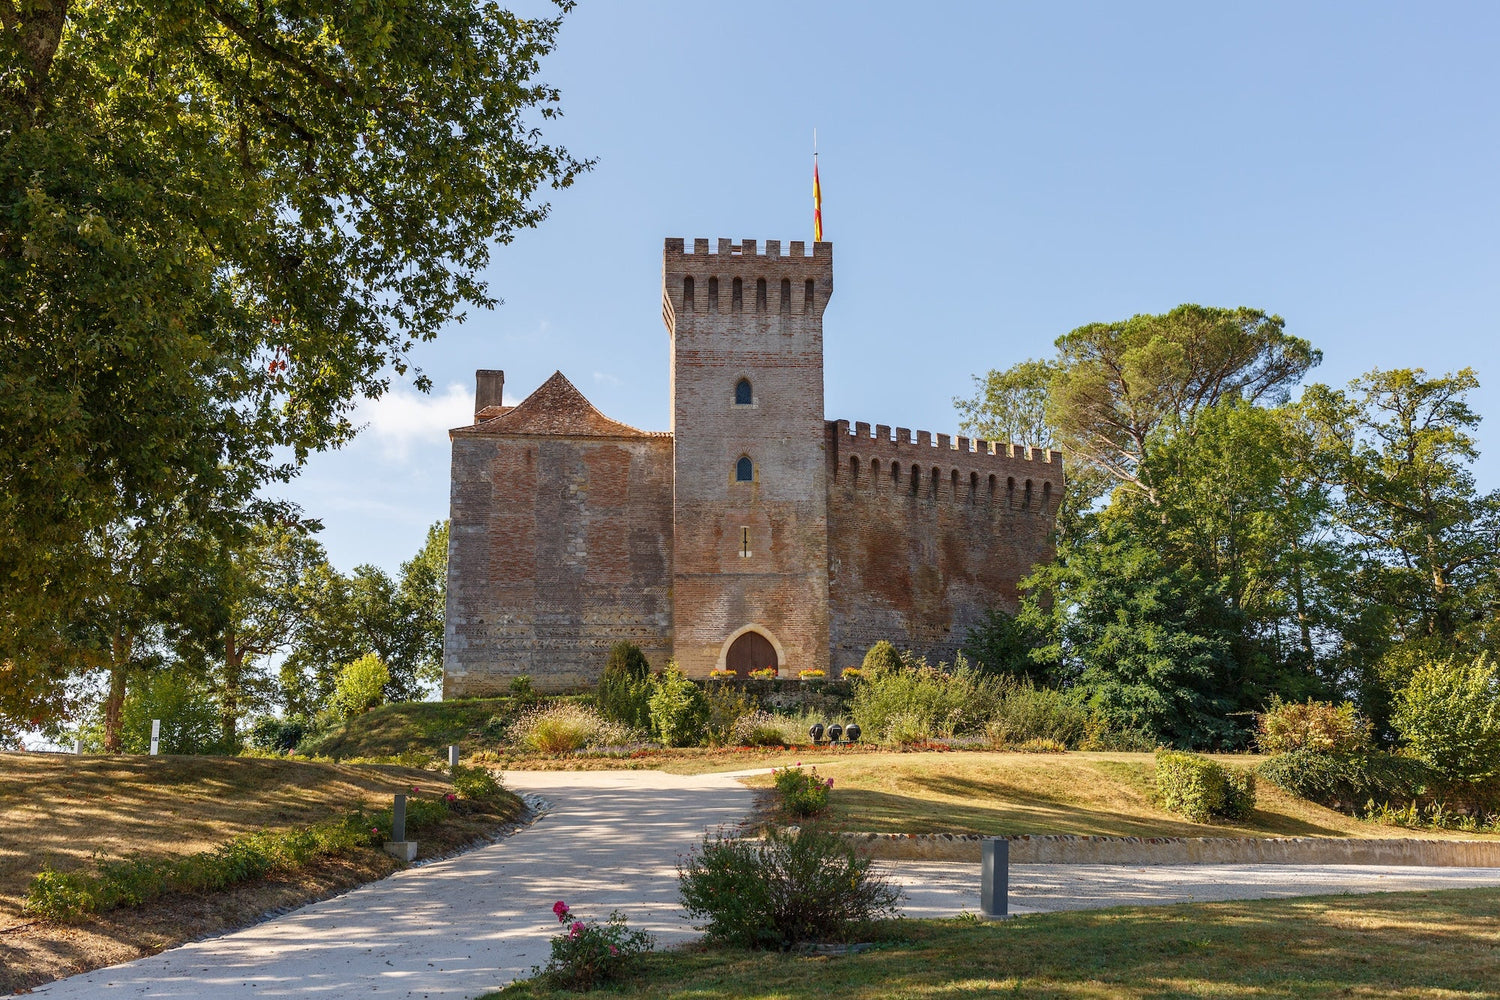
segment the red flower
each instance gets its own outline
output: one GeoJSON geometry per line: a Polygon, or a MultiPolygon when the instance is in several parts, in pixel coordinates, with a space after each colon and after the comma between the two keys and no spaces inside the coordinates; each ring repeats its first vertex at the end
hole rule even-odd
{"type": "Polygon", "coordinates": [[[583,933],[586,928],[582,921],[575,921],[571,926],[569,932],[569,937],[576,937],[583,933]]]}
{"type": "Polygon", "coordinates": [[[558,900],[552,908],[554,913],[558,918],[560,922],[565,921],[569,913],[569,909],[567,905],[564,901],[558,900]]]}

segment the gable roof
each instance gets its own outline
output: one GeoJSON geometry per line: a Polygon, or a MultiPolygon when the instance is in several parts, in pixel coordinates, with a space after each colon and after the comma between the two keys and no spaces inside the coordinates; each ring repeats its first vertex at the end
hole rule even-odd
{"type": "Polygon", "coordinates": [[[452,434],[478,434],[637,437],[652,437],[656,435],[607,418],[595,408],[561,372],[557,371],[519,404],[498,415],[469,426],[453,429],[452,434]]]}

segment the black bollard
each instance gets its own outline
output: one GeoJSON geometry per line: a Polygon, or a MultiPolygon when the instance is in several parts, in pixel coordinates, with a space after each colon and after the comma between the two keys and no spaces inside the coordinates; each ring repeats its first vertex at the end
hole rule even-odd
{"type": "Polygon", "coordinates": [[[406,841],[405,829],[406,815],[406,794],[399,793],[394,796],[392,827],[392,841],[398,843],[406,841]]]}
{"type": "Polygon", "coordinates": [[[985,919],[1008,919],[1008,888],[1009,844],[1006,838],[986,838],[982,844],[981,912],[985,919]]]}

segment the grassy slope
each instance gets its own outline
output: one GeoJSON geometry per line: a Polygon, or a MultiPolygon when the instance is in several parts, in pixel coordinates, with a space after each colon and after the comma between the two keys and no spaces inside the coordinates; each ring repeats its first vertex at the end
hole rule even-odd
{"type": "MultiPolygon", "coordinates": [[[[391,766],[350,766],[289,760],[209,757],[104,757],[0,753],[0,906],[0,994],[67,974],[138,957],[204,934],[243,925],[269,909],[316,899],[392,872],[396,861],[376,850],[364,850],[207,897],[166,897],[141,909],[116,910],[78,928],[36,922],[20,910],[27,884],[45,863],[61,871],[85,865],[96,851],[108,856],[185,854],[210,849],[237,835],[258,830],[302,827],[360,808],[388,808],[393,793],[418,786],[424,794],[441,794],[452,788],[438,772],[391,766]]],[[[495,809],[451,818],[442,828],[422,833],[423,854],[439,854],[480,837],[516,814],[520,803],[509,797],[495,809]]]]}
{"type": "Polygon", "coordinates": [[[510,697],[393,704],[378,707],[338,727],[321,740],[315,749],[317,755],[338,758],[397,756],[411,751],[446,755],[446,747],[451,744],[461,745],[466,754],[482,749],[496,750],[501,746],[494,733],[486,734],[486,725],[493,718],[509,719],[514,711],[510,697]]]}
{"type": "MultiPolygon", "coordinates": [[[[1151,801],[1154,760],[1150,754],[1082,753],[1055,755],[969,752],[855,756],[818,764],[818,773],[836,779],[829,820],[843,830],[913,833],[951,832],[993,835],[1056,834],[1123,836],[1293,836],[1474,838],[1482,835],[1438,830],[1413,831],[1367,823],[1292,796],[1262,781],[1258,785],[1258,806],[1251,821],[1208,825],[1193,823],[1159,809],[1151,801]]],[[[1248,767],[1256,760],[1252,757],[1222,757],[1226,763],[1248,767]]],[[[752,785],[769,786],[769,777],[745,779],[752,785]]]]}
{"type": "MultiPolygon", "coordinates": [[[[1495,998],[1500,989],[1500,888],[1205,904],[1030,915],[999,924],[968,924],[956,921],[909,921],[891,928],[896,940],[873,951],[836,957],[689,948],[653,954],[638,979],[610,989],[607,995],[650,998],[817,1000],[834,997],[844,1000],[934,1000],[994,996],[1052,1000],[1155,1000],[1242,997],[1270,1000],[1311,997],[1393,998],[1495,998]]],[[[497,995],[504,1000],[568,996],[523,981],[497,995]]]]}

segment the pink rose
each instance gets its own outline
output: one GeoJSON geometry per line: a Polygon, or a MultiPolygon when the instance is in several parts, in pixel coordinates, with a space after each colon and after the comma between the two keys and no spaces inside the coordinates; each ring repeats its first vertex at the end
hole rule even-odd
{"type": "Polygon", "coordinates": [[[570,928],[570,937],[576,937],[583,933],[586,928],[582,921],[575,921],[570,928]]]}
{"type": "Polygon", "coordinates": [[[566,920],[569,910],[568,906],[564,901],[558,900],[554,905],[552,909],[554,913],[558,918],[561,923],[566,920]]]}

